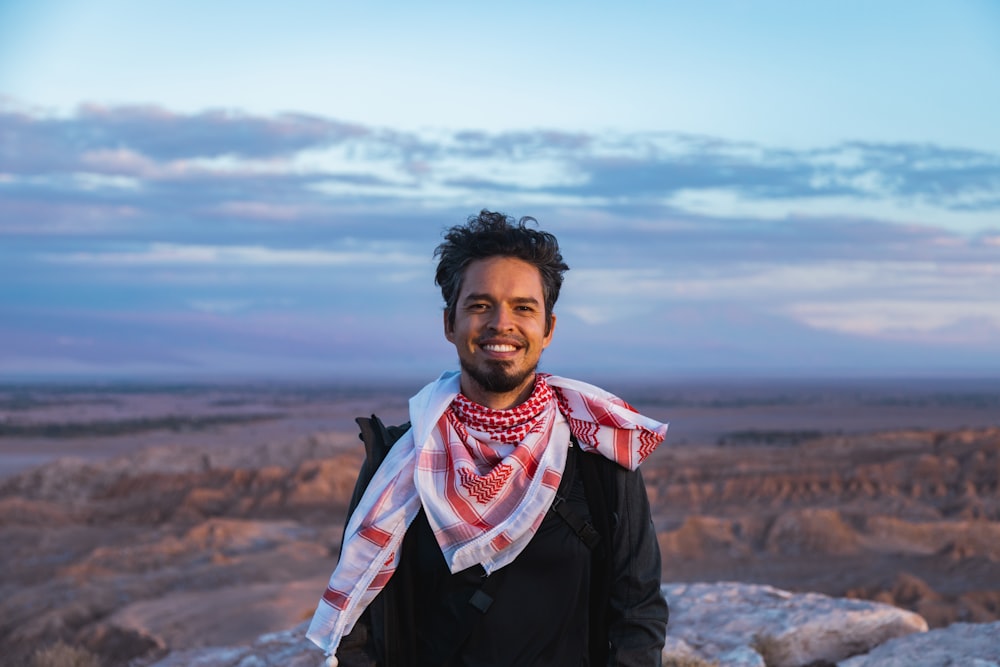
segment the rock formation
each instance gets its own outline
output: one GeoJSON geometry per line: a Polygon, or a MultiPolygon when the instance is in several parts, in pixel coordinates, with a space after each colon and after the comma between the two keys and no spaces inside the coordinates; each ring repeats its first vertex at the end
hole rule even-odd
{"type": "Polygon", "coordinates": [[[1000,667],[1000,622],[985,624],[974,624],[956,623],[946,628],[936,629],[924,634],[891,640],[877,647],[870,652],[839,663],[837,667],[950,667],[958,665],[972,667],[1000,667]]]}
{"type": "MultiPolygon", "coordinates": [[[[1000,623],[972,625],[959,623],[946,629],[927,632],[926,622],[915,614],[888,605],[807,594],[798,595],[767,586],[722,583],[664,586],[664,593],[674,609],[663,654],[664,665],[716,665],[720,667],[804,667],[808,665],[836,665],[840,667],[940,667],[953,665],[988,666],[1000,664],[1000,623]]],[[[320,651],[304,638],[306,622],[286,631],[266,635],[245,646],[207,648],[177,652],[155,663],[150,667],[320,667],[323,657],[320,651]]],[[[360,667],[364,664],[354,656],[340,655],[342,667],[360,667]]]]}
{"type": "MultiPolygon", "coordinates": [[[[842,661],[912,627],[915,611],[933,628],[951,627],[962,636],[977,637],[1000,621],[1000,428],[944,430],[902,430],[856,434],[744,432],[715,444],[693,443],[662,448],[643,464],[663,556],[665,589],[673,609],[668,650],[734,665],[759,665],[763,653],[783,664],[842,661]],[[718,618],[741,609],[728,623],[734,632],[719,635],[718,618]],[[740,581],[705,588],[712,581],[740,581]]],[[[280,436],[287,423],[276,419],[238,426],[206,425],[220,432],[184,431],[182,442],[139,448],[128,434],[66,446],[74,452],[105,446],[129,454],[115,458],[59,459],[0,481],[0,663],[26,665],[36,650],[62,642],[91,651],[107,667],[192,663],[211,646],[226,646],[236,662],[226,663],[215,648],[217,664],[296,664],[298,650],[314,665],[315,652],[297,635],[285,632],[310,616],[336,559],[345,508],[362,454],[355,432],[323,432],[295,438],[280,436]],[[250,430],[266,430],[275,440],[265,444],[250,430]]],[[[301,423],[315,424],[312,412],[301,423]]]]}
{"type": "Polygon", "coordinates": [[[804,665],[829,664],[869,650],[890,639],[928,630],[926,622],[919,615],[889,605],[857,600],[832,598],[814,593],[794,594],[768,586],[731,583],[666,584],[662,590],[672,610],[664,656],[665,660],[698,658],[710,664],[758,664],[762,667],[800,667],[804,665]]]}

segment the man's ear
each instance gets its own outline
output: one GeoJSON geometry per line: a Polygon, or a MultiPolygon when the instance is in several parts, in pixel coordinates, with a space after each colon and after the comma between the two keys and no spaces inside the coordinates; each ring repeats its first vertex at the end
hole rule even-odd
{"type": "Polygon", "coordinates": [[[554,313],[549,316],[550,318],[548,324],[547,330],[543,339],[543,349],[547,347],[551,342],[554,333],[556,322],[556,317],[554,313]]]}
{"type": "Polygon", "coordinates": [[[454,343],[454,328],[451,321],[450,310],[446,307],[443,311],[443,326],[445,338],[450,342],[454,343]]]}

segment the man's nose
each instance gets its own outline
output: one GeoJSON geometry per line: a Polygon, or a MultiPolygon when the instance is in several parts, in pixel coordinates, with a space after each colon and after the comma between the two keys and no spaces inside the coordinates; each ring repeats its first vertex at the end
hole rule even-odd
{"type": "Polygon", "coordinates": [[[499,332],[510,331],[514,329],[513,315],[509,308],[499,307],[493,310],[493,316],[490,324],[493,329],[499,332]]]}

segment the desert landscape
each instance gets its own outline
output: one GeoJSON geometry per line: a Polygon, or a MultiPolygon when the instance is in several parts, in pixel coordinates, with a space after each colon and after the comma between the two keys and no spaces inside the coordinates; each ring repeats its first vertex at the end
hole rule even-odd
{"type": "MultiPolygon", "coordinates": [[[[286,630],[310,616],[335,562],[346,506],[363,453],[352,419],[376,412],[388,423],[406,421],[406,397],[420,387],[234,386],[111,385],[82,387],[30,386],[0,388],[0,551],[5,566],[0,578],[0,665],[30,665],[40,650],[61,643],[90,652],[101,665],[143,667],[182,649],[249,643],[262,634],[286,630]]],[[[651,386],[604,383],[649,415],[671,423],[669,439],[643,466],[662,550],[665,583],[736,581],[885,602],[920,613],[932,627],[1000,620],[1000,381],[754,382],[746,380],[651,386]]]]}

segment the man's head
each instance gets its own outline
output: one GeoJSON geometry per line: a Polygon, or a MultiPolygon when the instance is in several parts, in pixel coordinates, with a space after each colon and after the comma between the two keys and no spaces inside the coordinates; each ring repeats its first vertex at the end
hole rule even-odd
{"type": "Polygon", "coordinates": [[[450,323],[454,326],[455,306],[463,281],[465,270],[472,261],[496,256],[517,258],[535,266],[539,272],[545,301],[545,316],[550,319],[562,285],[563,275],[569,268],[563,261],[556,237],[550,233],[526,227],[527,222],[537,222],[533,217],[523,217],[515,222],[513,218],[502,213],[483,210],[476,216],[470,216],[466,224],[452,227],[445,234],[445,241],[437,247],[434,254],[439,260],[434,281],[441,289],[450,323]]]}
{"type": "Polygon", "coordinates": [[[484,211],[464,225],[451,228],[435,252],[440,258],[436,278],[445,300],[444,325],[446,338],[456,346],[462,368],[462,390],[471,399],[493,408],[508,408],[525,399],[533,385],[535,370],[542,351],[551,341],[555,319],[552,311],[558,296],[563,274],[568,268],[562,260],[555,236],[524,226],[531,218],[523,218],[516,223],[506,215],[484,211]]]}

